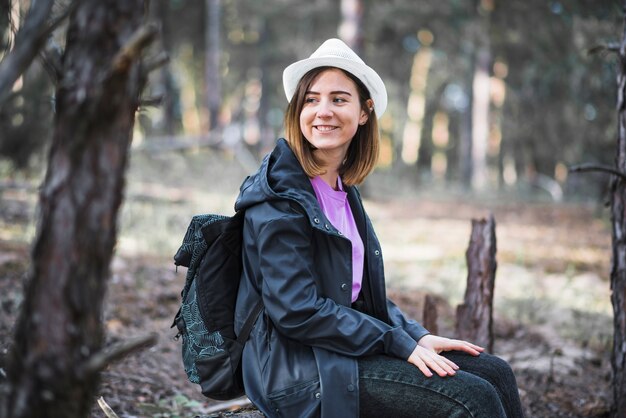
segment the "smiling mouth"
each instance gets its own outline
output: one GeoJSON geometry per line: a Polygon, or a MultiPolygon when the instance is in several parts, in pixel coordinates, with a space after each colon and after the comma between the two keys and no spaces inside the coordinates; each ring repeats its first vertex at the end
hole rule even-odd
{"type": "Polygon", "coordinates": [[[329,132],[338,128],[334,126],[322,125],[318,125],[320,126],[315,126],[315,129],[321,132],[329,132]]]}

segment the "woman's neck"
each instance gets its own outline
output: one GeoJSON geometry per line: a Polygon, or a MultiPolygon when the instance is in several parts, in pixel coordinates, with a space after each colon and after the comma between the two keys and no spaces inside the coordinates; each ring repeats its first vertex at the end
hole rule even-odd
{"type": "Polygon", "coordinates": [[[338,171],[336,170],[327,170],[327,171],[319,176],[322,180],[330,186],[334,190],[338,190],[338,171]]]}
{"type": "Polygon", "coordinates": [[[335,190],[338,190],[337,181],[339,174],[339,169],[345,157],[345,153],[339,154],[335,153],[336,155],[332,153],[323,152],[322,150],[317,150],[317,158],[322,164],[326,172],[320,175],[320,177],[323,180],[335,190]]]}

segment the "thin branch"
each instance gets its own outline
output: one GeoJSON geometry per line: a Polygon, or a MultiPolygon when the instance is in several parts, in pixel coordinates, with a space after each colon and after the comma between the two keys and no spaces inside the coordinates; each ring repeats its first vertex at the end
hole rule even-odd
{"type": "Polygon", "coordinates": [[[626,180],[626,173],[617,170],[611,167],[601,165],[587,164],[580,164],[582,165],[573,166],[569,168],[569,172],[591,172],[595,171],[608,173],[619,177],[624,180],[626,180]]]}
{"type": "Polygon", "coordinates": [[[587,54],[589,55],[593,55],[599,53],[606,52],[615,53],[619,53],[620,49],[620,44],[617,42],[610,42],[604,45],[597,45],[592,47],[587,50],[587,54]]]}
{"type": "Polygon", "coordinates": [[[74,0],[63,10],[64,11],[52,19],[47,28],[45,32],[49,35],[67,18],[76,10],[82,1],[83,0],[74,0]]]}
{"type": "Polygon", "coordinates": [[[48,35],[45,47],[39,52],[44,64],[44,67],[49,74],[54,84],[57,85],[62,76],[62,61],[63,49],[54,40],[51,35],[54,30],[71,14],[76,10],[81,1],[82,0],[74,0],[66,7],[64,11],[54,18],[50,23],[46,32],[48,35]]]}
{"type": "Polygon", "coordinates": [[[47,42],[46,47],[42,50],[40,54],[45,68],[54,84],[56,86],[61,78],[62,74],[62,56],[63,52],[61,47],[50,37],[47,42]]]}
{"type": "Polygon", "coordinates": [[[4,102],[10,93],[15,82],[28,67],[42,47],[51,29],[45,25],[53,6],[54,0],[39,0],[36,7],[31,7],[27,15],[23,26],[16,35],[15,46],[4,58],[0,63],[0,104],[4,102]]]}
{"type": "Polygon", "coordinates": [[[152,107],[157,107],[161,105],[163,101],[164,97],[164,95],[157,95],[153,96],[147,97],[141,99],[140,102],[140,106],[141,108],[152,107]]]}
{"type": "Polygon", "coordinates": [[[81,370],[78,375],[87,376],[100,372],[110,364],[134,352],[153,345],[157,343],[158,337],[157,333],[152,333],[146,335],[130,339],[113,344],[98,352],[91,356],[81,370]]]}
{"type": "Polygon", "coordinates": [[[161,51],[160,53],[153,57],[146,59],[144,63],[144,74],[148,74],[153,71],[165,65],[169,62],[169,56],[165,51],[161,51]]]}
{"type": "Polygon", "coordinates": [[[122,73],[127,71],[131,64],[150,43],[153,42],[158,32],[158,26],[153,23],[149,23],[140,27],[130,38],[126,44],[122,46],[121,50],[116,55],[113,59],[112,69],[114,73],[122,73]]]}

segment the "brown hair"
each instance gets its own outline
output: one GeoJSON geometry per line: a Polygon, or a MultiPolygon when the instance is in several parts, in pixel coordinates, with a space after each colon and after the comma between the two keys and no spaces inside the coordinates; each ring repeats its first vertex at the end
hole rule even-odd
{"type": "MultiPolygon", "coordinates": [[[[339,69],[355,83],[359,96],[361,107],[369,115],[365,125],[359,125],[356,133],[351,142],[344,162],[338,171],[343,183],[349,186],[362,183],[365,178],[374,168],[378,158],[379,150],[379,135],[377,119],[374,109],[370,111],[367,105],[367,100],[371,98],[369,92],[365,86],[358,78],[347,72],[339,69]]],[[[306,73],[300,80],[286,111],[284,122],[287,141],[307,175],[311,178],[322,174],[326,171],[315,157],[310,144],[304,136],[300,127],[300,114],[304,105],[306,94],[315,78],[324,71],[335,68],[326,66],[315,68],[306,73]]]]}

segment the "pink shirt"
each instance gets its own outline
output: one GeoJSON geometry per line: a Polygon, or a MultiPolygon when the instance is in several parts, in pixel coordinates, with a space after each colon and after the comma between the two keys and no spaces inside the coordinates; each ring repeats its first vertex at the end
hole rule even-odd
{"type": "Polygon", "coordinates": [[[338,186],[339,190],[335,190],[318,176],[310,179],[319,204],[323,212],[335,228],[351,241],[352,245],[352,302],[356,301],[362,284],[363,269],[364,263],[364,246],[356,225],[347,197],[347,193],[343,191],[343,186],[340,178],[338,178],[338,186]]]}

